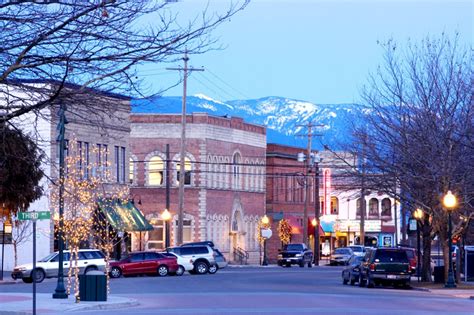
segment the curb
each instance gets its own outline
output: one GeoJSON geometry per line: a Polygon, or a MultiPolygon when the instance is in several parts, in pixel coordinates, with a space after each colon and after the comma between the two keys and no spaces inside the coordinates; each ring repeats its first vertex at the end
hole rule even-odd
{"type": "Polygon", "coordinates": [[[81,303],[89,303],[87,302],[81,302],[77,305],[70,308],[64,309],[64,311],[69,312],[81,311],[100,310],[110,310],[114,309],[132,307],[140,305],[140,304],[137,300],[133,299],[128,299],[128,301],[126,301],[118,303],[110,303],[110,305],[107,301],[99,304],[90,305],[84,304],[81,303]]]}
{"type": "Polygon", "coordinates": [[[0,281],[0,285],[8,285],[15,284],[18,282],[14,280],[2,280],[4,281],[0,281]]]}

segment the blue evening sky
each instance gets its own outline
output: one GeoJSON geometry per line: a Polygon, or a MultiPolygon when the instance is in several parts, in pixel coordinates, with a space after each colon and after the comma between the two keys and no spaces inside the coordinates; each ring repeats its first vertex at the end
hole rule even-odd
{"type": "MultiPolygon", "coordinates": [[[[419,40],[428,35],[438,37],[443,31],[450,35],[459,32],[462,44],[472,46],[473,32],[473,2],[456,0],[324,0],[252,0],[247,8],[229,21],[220,26],[213,34],[226,49],[208,52],[202,55],[191,55],[189,65],[196,67],[204,67],[206,71],[193,73],[188,80],[188,96],[200,93],[221,101],[272,96],[280,96],[322,104],[359,102],[359,90],[365,84],[369,71],[373,71],[382,60],[382,49],[376,42],[392,38],[404,46],[408,39],[419,40]]],[[[142,73],[146,83],[155,91],[175,83],[179,78],[177,71],[165,71],[170,64],[149,66],[142,73]]],[[[197,15],[208,2],[203,0],[181,0],[169,6],[183,19],[197,15]]],[[[210,11],[222,11],[228,6],[229,0],[210,0],[210,11]]],[[[166,96],[178,96],[182,94],[182,85],[165,92],[166,96]]],[[[181,62],[173,66],[182,66],[181,62]]]]}

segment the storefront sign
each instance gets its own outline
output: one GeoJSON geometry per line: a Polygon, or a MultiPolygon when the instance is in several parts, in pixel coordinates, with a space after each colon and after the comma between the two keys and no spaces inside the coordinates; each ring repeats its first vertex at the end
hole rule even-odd
{"type": "MultiPolygon", "coordinates": [[[[359,232],[360,230],[360,221],[358,220],[339,220],[338,223],[339,228],[338,230],[342,232],[359,232]]],[[[381,230],[381,221],[379,220],[365,220],[364,224],[364,228],[365,232],[380,232],[381,230]]]]}

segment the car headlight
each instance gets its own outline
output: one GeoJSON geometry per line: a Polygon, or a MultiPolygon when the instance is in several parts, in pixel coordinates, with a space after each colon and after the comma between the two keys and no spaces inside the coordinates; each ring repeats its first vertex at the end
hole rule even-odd
{"type": "Polygon", "coordinates": [[[14,270],[21,271],[25,271],[28,269],[25,267],[17,267],[13,269],[16,269],[14,270]]]}
{"type": "Polygon", "coordinates": [[[279,259],[282,258],[282,254],[278,254],[278,256],[277,256],[279,259]]]}
{"type": "Polygon", "coordinates": [[[296,254],[295,257],[302,257],[302,254],[296,254]]]}

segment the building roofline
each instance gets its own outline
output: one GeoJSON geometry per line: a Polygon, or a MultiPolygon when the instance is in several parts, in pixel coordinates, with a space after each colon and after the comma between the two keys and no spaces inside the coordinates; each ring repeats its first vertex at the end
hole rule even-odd
{"type": "Polygon", "coordinates": [[[63,84],[65,88],[76,89],[76,90],[81,89],[85,91],[90,91],[94,93],[114,98],[131,101],[132,97],[117,93],[109,92],[94,88],[86,87],[73,83],[67,82],[61,82],[57,80],[47,79],[14,79],[12,80],[7,80],[6,83],[17,84],[26,84],[30,83],[58,85],[63,84]]]}

